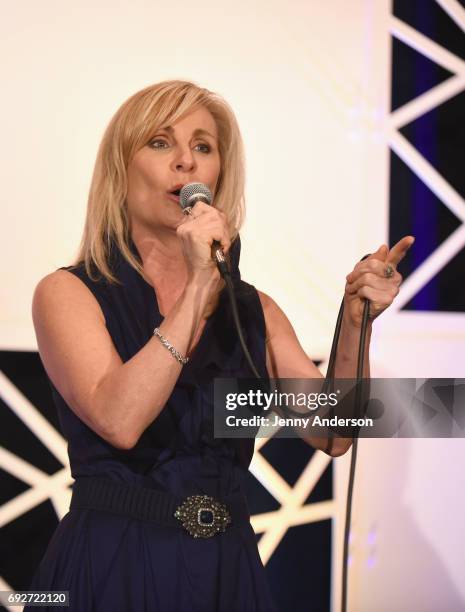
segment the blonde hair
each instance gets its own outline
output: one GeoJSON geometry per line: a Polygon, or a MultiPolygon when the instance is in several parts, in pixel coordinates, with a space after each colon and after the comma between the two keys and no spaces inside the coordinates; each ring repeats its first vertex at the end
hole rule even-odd
{"type": "Polygon", "coordinates": [[[214,118],[217,126],[221,169],[215,195],[215,207],[224,212],[232,240],[236,237],[244,219],[244,160],[242,140],[237,122],[231,109],[221,96],[188,81],[172,80],[152,85],[133,95],[120,107],[111,120],[105,132],[97,154],[89,195],[85,225],[79,249],[73,267],[84,261],[87,274],[92,280],[99,280],[92,274],[95,267],[109,282],[120,283],[111,272],[110,259],[112,243],[116,244],[125,259],[145,278],[143,267],[130,249],[130,230],[126,204],[128,166],[137,151],[147,144],[159,128],[171,125],[190,112],[201,106],[207,108],[214,118]]]}

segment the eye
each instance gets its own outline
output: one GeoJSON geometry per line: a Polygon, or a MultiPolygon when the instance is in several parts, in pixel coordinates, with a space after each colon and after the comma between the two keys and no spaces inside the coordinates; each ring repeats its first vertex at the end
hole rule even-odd
{"type": "Polygon", "coordinates": [[[149,146],[154,149],[163,149],[168,148],[169,144],[165,139],[161,138],[154,138],[149,142],[149,146]]]}
{"type": "Polygon", "coordinates": [[[197,150],[203,153],[207,153],[211,152],[211,148],[209,144],[205,143],[200,143],[195,146],[196,151],[197,150]]]}

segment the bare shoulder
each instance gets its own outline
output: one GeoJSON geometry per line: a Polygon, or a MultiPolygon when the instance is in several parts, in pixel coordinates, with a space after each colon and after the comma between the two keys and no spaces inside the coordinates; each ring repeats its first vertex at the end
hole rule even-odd
{"type": "Polygon", "coordinates": [[[294,331],[291,324],[283,311],[273,299],[267,294],[259,290],[257,290],[263,310],[267,332],[267,342],[275,335],[280,332],[286,332],[294,335],[294,331]]]}
{"type": "Polygon", "coordinates": [[[66,270],[59,269],[47,275],[39,281],[34,291],[32,306],[32,311],[34,322],[37,316],[46,316],[50,314],[56,309],[57,314],[61,312],[63,316],[70,314],[67,305],[75,310],[84,308],[84,311],[90,311],[104,322],[104,316],[97,301],[85,284],[74,274],[66,270]]]}
{"type": "Polygon", "coordinates": [[[256,289],[262,306],[265,311],[265,309],[267,310],[271,307],[276,304],[269,295],[260,290],[256,289]]]}
{"type": "Polygon", "coordinates": [[[263,309],[268,315],[280,316],[285,316],[284,312],[278,305],[274,299],[267,294],[260,290],[257,290],[263,309]]]}

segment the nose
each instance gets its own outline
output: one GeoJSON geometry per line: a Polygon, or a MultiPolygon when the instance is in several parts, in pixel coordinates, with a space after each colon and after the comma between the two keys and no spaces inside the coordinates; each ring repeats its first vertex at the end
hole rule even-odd
{"type": "Polygon", "coordinates": [[[188,145],[177,149],[173,161],[174,166],[176,171],[191,172],[195,167],[195,158],[191,149],[188,145]]]}

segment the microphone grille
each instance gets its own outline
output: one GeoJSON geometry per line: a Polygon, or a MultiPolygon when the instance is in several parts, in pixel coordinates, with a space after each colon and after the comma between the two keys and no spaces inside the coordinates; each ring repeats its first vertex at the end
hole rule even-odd
{"type": "Polygon", "coordinates": [[[200,200],[210,205],[211,205],[213,198],[212,193],[206,185],[201,183],[188,183],[181,188],[180,195],[180,205],[183,210],[190,206],[194,206],[196,202],[200,200]]]}

